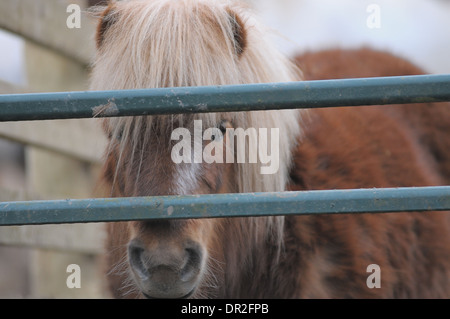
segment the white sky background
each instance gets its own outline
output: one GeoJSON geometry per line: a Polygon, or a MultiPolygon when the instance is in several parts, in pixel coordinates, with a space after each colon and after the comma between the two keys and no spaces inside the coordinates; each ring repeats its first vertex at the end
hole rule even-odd
{"type": "MultiPolygon", "coordinates": [[[[354,48],[366,45],[376,48],[386,50],[407,58],[431,73],[450,73],[450,1],[444,0],[298,0],[246,0],[253,3],[262,20],[268,27],[277,31],[287,37],[290,41],[276,37],[276,41],[282,51],[288,54],[333,47],[354,48]],[[366,21],[370,14],[366,11],[369,4],[379,4],[381,11],[381,29],[368,29],[366,21]]],[[[19,85],[26,85],[22,53],[23,47],[22,41],[6,33],[0,31],[0,79],[19,85]]]]}
{"type": "Polygon", "coordinates": [[[24,43],[20,38],[13,35],[4,31],[0,30],[0,80],[2,80],[14,84],[24,86],[26,83],[24,67],[23,60],[23,51],[24,43]]]}
{"type": "Polygon", "coordinates": [[[364,45],[379,49],[386,50],[406,58],[432,73],[450,73],[450,1],[446,0],[247,0],[252,3],[264,23],[287,37],[291,42],[284,40],[278,39],[277,43],[284,52],[291,54],[308,50],[313,50],[337,47],[348,48],[357,48],[364,45]],[[367,20],[371,14],[366,11],[370,4],[376,4],[380,6],[381,29],[371,29],[367,27],[367,20]]]}

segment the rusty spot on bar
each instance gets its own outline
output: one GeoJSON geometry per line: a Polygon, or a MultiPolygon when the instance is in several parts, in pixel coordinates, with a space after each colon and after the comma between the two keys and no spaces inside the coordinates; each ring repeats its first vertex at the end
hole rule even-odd
{"type": "Polygon", "coordinates": [[[113,99],[108,101],[108,103],[104,105],[100,105],[92,108],[93,113],[92,113],[94,118],[100,116],[115,116],[119,114],[119,110],[116,104],[113,99]]]}

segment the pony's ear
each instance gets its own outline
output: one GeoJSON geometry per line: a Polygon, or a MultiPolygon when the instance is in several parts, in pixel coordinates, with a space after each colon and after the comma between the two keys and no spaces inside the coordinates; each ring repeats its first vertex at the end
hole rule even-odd
{"type": "Polygon", "coordinates": [[[235,45],[236,53],[239,57],[244,53],[247,46],[247,32],[245,28],[245,26],[241,18],[234,11],[230,10],[228,10],[233,31],[235,45]]]}
{"type": "Polygon", "coordinates": [[[104,41],[105,35],[108,29],[114,24],[117,19],[117,14],[115,10],[115,5],[111,2],[106,8],[100,15],[99,18],[99,22],[97,28],[96,37],[96,41],[97,47],[99,50],[104,41]]]}

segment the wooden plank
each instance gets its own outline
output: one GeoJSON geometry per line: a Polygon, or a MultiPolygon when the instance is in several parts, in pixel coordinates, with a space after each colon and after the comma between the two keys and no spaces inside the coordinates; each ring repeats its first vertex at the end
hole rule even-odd
{"type": "Polygon", "coordinates": [[[0,228],[0,244],[5,245],[22,246],[27,247],[70,252],[74,252],[92,254],[100,254],[103,250],[104,237],[105,235],[103,224],[78,224],[76,225],[61,225],[23,226],[9,226],[0,228]]]}
{"type": "Polygon", "coordinates": [[[29,89],[35,92],[55,92],[84,91],[88,89],[89,77],[89,72],[87,67],[69,58],[58,53],[58,52],[29,41],[25,41],[24,52],[26,78],[29,89]]]}
{"type": "Polygon", "coordinates": [[[97,299],[110,298],[109,290],[107,289],[106,276],[102,270],[102,262],[100,256],[93,256],[82,254],[68,253],[57,251],[40,250],[33,252],[31,260],[32,266],[30,277],[30,298],[49,299],[49,298],[68,299],[97,299]],[[74,264],[79,265],[80,274],[80,288],[70,289],[67,285],[67,279],[72,273],[67,271],[67,267],[74,264]]]}
{"type": "Polygon", "coordinates": [[[34,146],[52,151],[91,163],[100,163],[106,146],[107,140],[104,134],[101,130],[99,120],[97,119],[87,119],[85,120],[63,120],[30,122],[18,122],[0,123],[0,137],[21,143],[34,146]]]}
{"type": "MultiPolygon", "coordinates": [[[[0,82],[0,93],[50,92],[55,91],[78,91],[87,89],[88,66],[94,54],[94,39],[95,21],[82,14],[81,29],[67,29],[66,20],[69,15],[66,11],[68,4],[79,4],[83,11],[86,7],[87,0],[1,0],[0,5],[0,27],[17,34],[27,40],[24,50],[28,88],[21,88],[0,82]]],[[[27,190],[9,191],[0,190],[0,200],[23,200],[49,198],[67,198],[89,196],[94,184],[93,180],[104,148],[105,138],[95,120],[70,120],[68,121],[49,121],[38,123],[10,123],[0,126],[0,136],[27,144],[27,165],[26,172],[28,180],[27,190]]],[[[104,297],[103,277],[99,269],[100,255],[103,249],[104,228],[102,224],[78,224],[80,225],[38,226],[0,227],[0,244],[24,247],[31,247],[32,259],[29,265],[29,272],[23,274],[31,284],[31,298],[95,298],[104,297]],[[65,283],[67,277],[66,266],[73,263],[78,264],[82,267],[82,289],[68,289],[65,283]]]]}
{"type": "Polygon", "coordinates": [[[33,192],[39,195],[41,199],[65,199],[69,198],[76,199],[91,198],[96,190],[99,170],[97,166],[81,162],[73,158],[41,149],[32,147],[27,147],[25,151],[26,173],[26,178],[27,188],[33,192]]]}
{"type": "MultiPolygon", "coordinates": [[[[62,227],[45,227],[29,228],[19,227],[10,229],[5,240],[16,239],[16,244],[40,248],[33,252],[34,259],[30,274],[32,297],[41,298],[85,298],[96,297],[103,291],[101,282],[104,277],[99,274],[99,255],[102,251],[104,240],[104,227],[100,224],[92,225],[81,224],[76,227],[69,225],[59,225],[62,227]],[[69,264],[78,264],[81,268],[81,275],[82,285],[80,289],[69,289],[66,284],[67,274],[66,269],[69,264]]],[[[84,198],[92,194],[96,179],[93,167],[69,157],[28,146],[25,153],[26,164],[27,187],[45,198],[84,198]]],[[[15,243],[9,241],[10,245],[15,243]]]]}
{"type": "MultiPolygon", "coordinates": [[[[17,142],[49,150],[91,163],[96,163],[100,162],[106,143],[106,138],[101,130],[99,120],[86,120],[48,121],[31,123],[25,122],[0,123],[0,138],[5,138],[17,142]]],[[[41,46],[26,41],[25,49],[27,80],[29,87],[25,88],[12,85],[5,82],[0,82],[0,94],[12,94],[36,92],[83,90],[87,89],[87,70],[82,65],[41,46]]],[[[8,5],[20,7],[28,1],[8,1],[0,1],[0,24],[3,23],[2,16],[4,12],[1,7],[8,5]]],[[[60,6],[68,1],[51,2],[45,1],[48,6],[50,2],[60,6]]],[[[32,1],[33,7],[35,3],[43,1],[32,1]]]]}
{"type": "Polygon", "coordinates": [[[40,199],[38,195],[36,194],[32,194],[30,191],[26,190],[21,190],[15,189],[5,188],[2,186],[0,186],[0,202],[15,201],[25,201],[38,200],[40,199]]]}
{"type": "MultiPolygon", "coordinates": [[[[96,168],[92,165],[87,165],[70,157],[40,149],[30,147],[26,149],[27,177],[27,191],[17,191],[0,189],[0,201],[16,201],[52,198],[83,198],[92,196],[96,178],[96,168]]],[[[97,254],[101,253],[103,247],[104,229],[103,224],[89,224],[49,226],[34,226],[0,227],[0,243],[8,245],[21,246],[36,248],[97,254]]]]}
{"type": "Polygon", "coordinates": [[[17,299],[30,298],[30,283],[28,274],[32,266],[30,250],[14,247],[0,246],[0,299],[17,299]]]}
{"type": "Polygon", "coordinates": [[[81,28],[77,28],[69,29],[66,22],[70,14],[66,12],[67,8],[70,4],[78,4],[82,10],[86,9],[88,3],[84,0],[62,0],[58,1],[40,0],[2,0],[0,3],[0,27],[57,51],[75,60],[87,65],[91,61],[95,51],[95,44],[93,38],[95,30],[95,21],[84,13],[81,16],[81,28]]]}
{"type": "Polygon", "coordinates": [[[23,88],[13,84],[0,80],[0,94],[18,94],[26,92],[27,91],[23,88]]]}

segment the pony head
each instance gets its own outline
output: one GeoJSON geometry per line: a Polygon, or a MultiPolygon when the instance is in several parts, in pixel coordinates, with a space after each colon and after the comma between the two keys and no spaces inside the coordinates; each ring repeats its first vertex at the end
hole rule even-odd
{"type": "MultiPolygon", "coordinates": [[[[97,55],[93,65],[91,90],[108,90],[245,84],[254,83],[287,82],[301,79],[301,72],[270,43],[267,30],[253,16],[248,8],[234,1],[218,0],[131,0],[110,3],[108,7],[102,8],[97,33],[97,55]]],[[[103,170],[103,178],[110,190],[110,196],[144,196],[279,191],[285,190],[291,161],[291,152],[300,134],[300,112],[296,110],[272,111],[212,113],[189,115],[171,115],[113,118],[104,120],[103,127],[110,140],[103,170]],[[235,142],[237,131],[244,132],[244,141],[258,141],[260,129],[277,129],[278,134],[266,137],[266,142],[276,147],[276,170],[268,174],[260,173],[267,163],[253,153],[249,145],[240,147],[235,142]],[[209,161],[207,156],[223,160],[209,161]],[[174,159],[174,154],[181,156],[181,160],[174,159]],[[197,134],[202,138],[193,138],[197,134]]],[[[283,217],[260,218],[184,220],[120,223],[109,225],[109,255],[113,285],[124,287],[126,280],[132,294],[154,298],[179,298],[191,296],[214,296],[224,289],[220,284],[224,277],[241,263],[251,263],[248,251],[270,241],[280,248],[282,243],[283,217]]]]}

